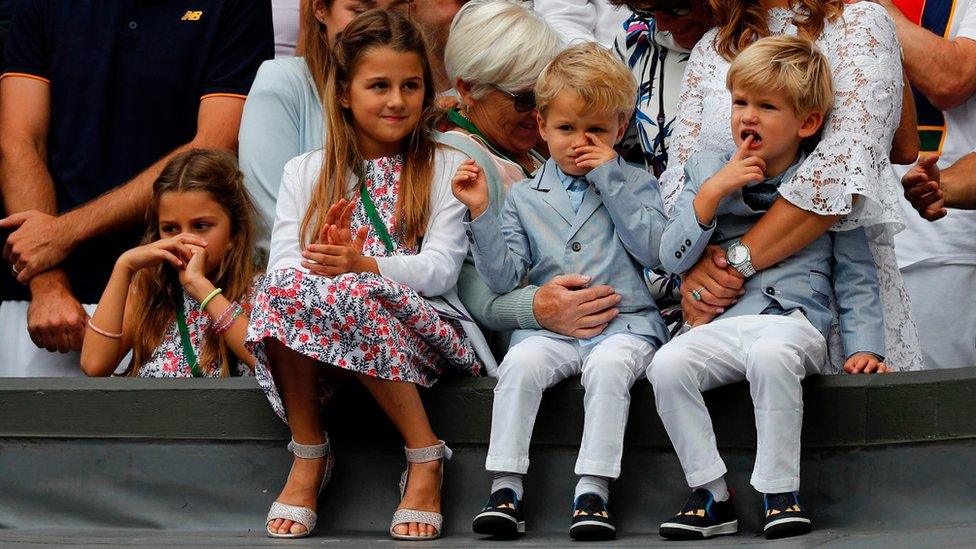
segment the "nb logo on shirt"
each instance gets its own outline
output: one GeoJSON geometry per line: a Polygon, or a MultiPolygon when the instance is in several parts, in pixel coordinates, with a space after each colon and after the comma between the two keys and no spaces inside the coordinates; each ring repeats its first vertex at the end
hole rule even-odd
{"type": "Polygon", "coordinates": [[[197,21],[201,19],[203,11],[186,11],[180,21],[197,21]]]}

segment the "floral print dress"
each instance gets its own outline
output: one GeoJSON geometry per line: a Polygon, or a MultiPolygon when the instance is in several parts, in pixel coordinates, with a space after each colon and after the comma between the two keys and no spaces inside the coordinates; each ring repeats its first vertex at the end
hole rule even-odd
{"type": "MultiPolygon", "coordinates": [[[[179,328],[174,318],[160,344],[146,362],[143,363],[138,372],[138,377],[162,378],[189,378],[194,376],[184,354],[179,328]]],[[[183,305],[186,316],[186,321],[192,347],[197,357],[201,356],[205,335],[212,329],[213,321],[207,313],[200,310],[200,304],[183,290],[183,305]]],[[[220,377],[220,365],[215,361],[208,365],[199,365],[205,377],[220,377]]],[[[245,363],[240,361],[236,361],[231,375],[240,376],[249,376],[253,374],[245,363]]],[[[249,295],[246,303],[242,303],[246,310],[253,295],[249,295]]]]}
{"type": "MultiPolygon", "coordinates": [[[[462,328],[455,320],[442,318],[426,300],[409,287],[374,273],[348,273],[332,278],[293,268],[283,268],[269,272],[264,286],[257,296],[245,343],[257,359],[256,376],[277,414],[285,420],[284,408],[267,364],[264,341],[270,337],[292,350],[321,363],[381,379],[432,386],[448,368],[479,376],[483,367],[462,328]]],[[[364,162],[363,180],[379,215],[388,228],[396,226],[394,217],[403,162],[402,156],[398,155],[364,162]]],[[[353,235],[362,226],[370,227],[363,254],[374,257],[418,253],[417,249],[405,246],[394,231],[390,230],[395,248],[392,254],[388,254],[359,200],[351,221],[353,235]]]]}

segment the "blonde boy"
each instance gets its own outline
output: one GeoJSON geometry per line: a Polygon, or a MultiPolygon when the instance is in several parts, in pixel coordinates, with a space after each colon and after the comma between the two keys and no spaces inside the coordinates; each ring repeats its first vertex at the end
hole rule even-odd
{"type": "MultiPolygon", "coordinates": [[[[646,375],[654,387],[657,410],[674,445],[692,493],[682,511],[661,525],[661,535],[670,538],[701,538],[737,532],[736,512],[724,478],[727,469],[717,450],[710,419],[701,391],[744,380],[749,382],[755,410],[758,446],[751,484],[765,495],[764,532],[769,539],[808,533],[813,524],[798,500],[803,378],[820,372],[827,359],[826,337],[833,321],[833,304],[839,310],[847,372],[885,371],[883,320],[876,269],[863,228],[811,236],[811,244],[779,264],[757,273],[750,261],[751,251],[741,239],[779,196],[778,188],[804,161],[804,141],[815,138],[835,97],[828,62],[812,42],[798,37],[782,36],[760,39],[739,54],[731,66],[726,81],[732,96],[731,131],[738,149],[727,154],[697,153],[685,164],[685,184],[662,239],[661,256],[665,269],[679,274],[693,266],[709,243],[725,247],[729,263],[746,278],[743,296],[715,320],[676,337],[656,354],[646,375]]],[[[702,288],[686,288],[692,299],[701,299],[702,288]]]]}
{"type": "Polygon", "coordinates": [[[636,84],[626,66],[596,44],[580,44],[560,53],[540,76],[536,85],[539,131],[548,144],[552,157],[533,177],[514,184],[503,204],[490,204],[484,172],[471,161],[459,169],[454,181],[454,195],[470,209],[465,225],[477,269],[495,293],[509,292],[527,278],[530,284],[540,284],[558,274],[579,273],[589,276],[592,284],[610,284],[619,296],[618,314],[595,338],[577,339],[542,330],[520,330],[513,334],[511,347],[498,370],[487,469],[495,474],[489,502],[473,521],[475,533],[511,538],[525,531],[521,508],[523,475],[528,471],[529,441],[543,391],[570,376],[582,374],[585,414],[583,438],[576,466],[577,482],[570,534],[574,540],[611,540],[616,534],[608,512],[609,482],[618,476],[632,383],[641,376],[655,351],[669,337],[641,275],[645,267],[657,267],[659,243],[666,221],[656,179],[645,171],[629,167],[618,158],[612,147],[621,139],[634,104],[636,84]]]}

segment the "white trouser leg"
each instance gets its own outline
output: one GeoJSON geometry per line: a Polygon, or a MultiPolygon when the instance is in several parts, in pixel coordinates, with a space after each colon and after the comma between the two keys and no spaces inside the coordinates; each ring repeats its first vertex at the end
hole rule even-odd
{"type": "Polygon", "coordinates": [[[655,348],[643,338],[629,334],[615,334],[591,347],[584,347],[584,359],[582,365],[582,383],[585,389],[584,402],[585,415],[582,442],[575,470],[576,475],[593,475],[615,479],[620,475],[620,464],[623,451],[623,441],[630,405],[630,390],[636,380],[641,377],[654,354],[655,348]]]}
{"type": "MultiPolygon", "coordinates": [[[[0,305],[0,362],[0,377],[76,377],[84,375],[80,368],[80,354],[77,350],[64,353],[50,352],[42,348],[37,347],[31,339],[27,327],[27,315],[30,301],[2,301],[0,305]]],[[[82,305],[89,315],[93,315],[97,305],[82,305]]]]}
{"type": "Polygon", "coordinates": [[[821,334],[803,318],[772,315],[756,315],[721,319],[694,329],[676,338],[658,350],[648,370],[648,377],[654,388],[657,409],[681,462],[689,486],[700,486],[723,475],[727,470],[718,452],[712,424],[700,392],[748,378],[755,408],[758,441],[756,465],[752,481],[757,490],[767,493],[794,491],[799,485],[800,430],[802,423],[802,391],[800,382],[807,374],[819,372],[826,358],[826,344],[821,334]]]}
{"type": "Polygon", "coordinates": [[[543,391],[580,371],[581,361],[578,345],[575,340],[567,340],[532,335],[510,348],[498,369],[498,379],[494,392],[491,432],[486,467],[488,471],[525,474],[529,466],[529,445],[543,391]]]}
{"type": "Polygon", "coordinates": [[[911,300],[913,314],[917,325],[925,369],[959,368],[976,365],[976,314],[972,314],[976,307],[976,265],[954,264],[943,265],[935,264],[914,264],[902,270],[902,277],[911,300]]]}

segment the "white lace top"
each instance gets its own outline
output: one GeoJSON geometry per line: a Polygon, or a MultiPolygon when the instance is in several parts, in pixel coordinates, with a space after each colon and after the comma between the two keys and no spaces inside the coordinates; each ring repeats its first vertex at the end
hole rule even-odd
{"type": "MultiPolygon", "coordinates": [[[[893,22],[881,6],[867,2],[846,5],[842,17],[826,25],[816,44],[829,60],[833,72],[835,103],[826,120],[821,140],[792,178],[780,186],[781,195],[797,207],[819,214],[845,216],[830,230],[842,230],[869,226],[885,310],[887,365],[902,370],[922,369],[916,330],[908,299],[894,260],[892,235],[904,227],[897,199],[900,193],[893,178],[888,153],[900,117],[903,83],[900,50],[893,22]],[[853,195],[861,196],[855,204],[853,195]]],[[[666,208],[671,210],[683,185],[683,165],[693,153],[704,150],[727,152],[735,148],[730,129],[731,96],[725,86],[729,63],[714,49],[715,28],[701,38],[687,63],[670,150],[670,163],[660,179],[666,208]]],[[[798,34],[793,20],[797,9],[774,8],[768,12],[768,25],[772,34],[798,34]]]]}

